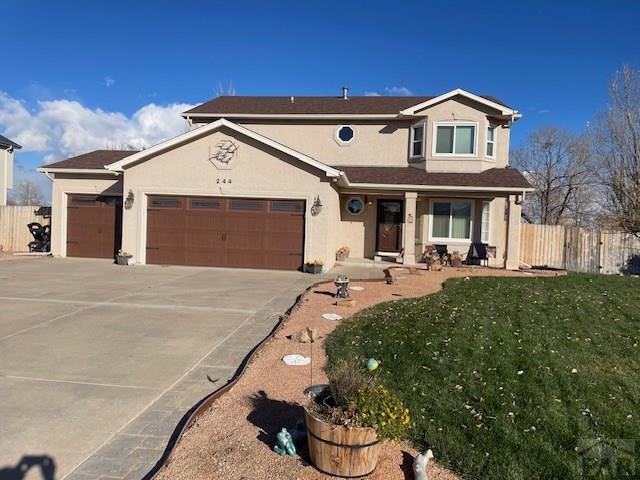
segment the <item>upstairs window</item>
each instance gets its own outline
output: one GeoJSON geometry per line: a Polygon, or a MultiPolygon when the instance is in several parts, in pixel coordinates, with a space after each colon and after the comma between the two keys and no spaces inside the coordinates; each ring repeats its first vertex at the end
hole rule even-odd
{"type": "Polygon", "coordinates": [[[423,122],[416,124],[411,127],[411,142],[410,146],[411,150],[411,158],[419,158],[424,157],[424,148],[425,142],[424,140],[425,126],[423,122]]]}
{"type": "Polygon", "coordinates": [[[350,143],[354,140],[355,132],[352,126],[348,125],[342,125],[337,128],[336,134],[336,140],[341,144],[345,145],[350,143]]]}
{"type": "Polygon", "coordinates": [[[490,158],[495,158],[495,138],[496,126],[491,125],[488,127],[487,134],[486,156],[490,158]]]}
{"type": "Polygon", "coordinates": [[[434,155],[447,156],[470,156],[475,155],[476,133],[476,124],[454,123],[439,123],[435,125],[435,136],[436,138],[434,150],[434,155]]]}

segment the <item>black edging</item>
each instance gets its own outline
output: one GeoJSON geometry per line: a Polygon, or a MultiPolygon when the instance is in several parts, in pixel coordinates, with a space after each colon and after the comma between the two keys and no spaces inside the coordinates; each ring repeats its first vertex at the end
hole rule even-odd
{"type": "MultiPolygon", "coordinates": [[[[302,293],[296,297],[294,304],[282,315],[277,323],[266,337],[250,350],[241,363],[230,380],[224,385],[206,396],[185,413],[176,426],[160,459],[141,480],[153,480],[163,467],[167,466],[180,440],[185,433],[206,410],[220,397],[234,386],[240,379],[243,375],[256,354],[264,344],[271,340],[280,329],[305,294],[320,285],[332,282],[328,278],[308,286],[302,293]]],[[[384,279],[378,278],[370,278],[368,279],[350,279],[350,282],[356,282],[360,283],[367,282],[377,282],[384,279]]],[[[385,276],[394,268],[406,268],[408,267],[394,266],[384,270],[385,276]]]]}

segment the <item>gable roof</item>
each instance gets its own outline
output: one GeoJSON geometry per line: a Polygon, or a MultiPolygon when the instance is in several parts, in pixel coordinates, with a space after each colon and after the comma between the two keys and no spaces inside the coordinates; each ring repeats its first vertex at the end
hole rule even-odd
{"type": "Polygon", "coordinates": [[[521,117],[517,110],[515,110],[505,104],[494,97],[480,96],[459,88],[436,97],[431,98],[405,109],[400,112],[401,115],[411,116],[424,109],[441,102],[459,95],[485,105],[495,109],[501,112],[501,115],[508,116],[513,116],[515,120],[521,117]]]}
{"type": "Polygon", "coordinates": [[[196,139],[224,127],[251,138],[261,143],[293,157],[307,164],[325,172],[328,177],[339,177],[340,171],[317,160],[311,157],[237,124],[224,119],[220,119],[204,126],[196,128],[149,148],[133,154],[105,166],[106,169],[117,172],[121,171],[128,166],[183,143],[196,139]]]}
{"type": "Polygon", "coordinates": [[[395,186],[404,188],[408,186],[423,186],[433,190],[451,190],[463,187],[468,190],[489,191],[501,190],[508,191],[527,191],[532,189],[531,185],[517,169],[508,167],[504,168],[493,168],[477,173],[448,173],[428,172],[424,170],[411,167],[357,166],[339,166],[340,170],[346,175],[348,185],[360,187],[382,185],[388,187],[395,186]]]}
{"type": "Polygon", "coordinates": [[[120,160],[126,157],[138,152],[137,150],[96,150],[90,152],[69,158],[64,160],[39,167],[37,171],[45,172],[59,170],[85,170],[89,171],[104,170],[106,165],[120,160]]]}
{"type": "MultiPolygon", "coordinates": [[[[183,113],[184,117],[220,116],[225,117],[246,117],[267,115],[282,116],[312,115],[319,116],[333,115],[340,116],[348,115],[381,116],[397,117],[399,113],[428,102],[442,101],[441,96],[358,96],[345,99],[341,97],[321,96],[221,96],[197,106],[183,113]]],[[[468,94],[488,104],[499,105],[499,110],[510,109],[505,103],[493,96],[468,94]]],[[[443,95],[449,95],[453,92],[464,95],[468,93],[458,89],[443,95]]]]}
{"type": "Polygon", "coordinates": [[[22,146],[2,135],[0,135],[0,148],[9,148],[20,149],[23,147],[22,146]]]}

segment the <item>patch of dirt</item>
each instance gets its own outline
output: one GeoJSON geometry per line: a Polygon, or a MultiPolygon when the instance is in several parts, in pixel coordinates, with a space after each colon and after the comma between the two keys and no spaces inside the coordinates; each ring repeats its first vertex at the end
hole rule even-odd
{"type": "MultiPolygon", "coordinates": [[[[156,478],[162,480],[197,480],[201,479],[258,480],[266,479],[299,480],[325,479],[336,478],[317,471],[309,464],[306,451],[295,457],[281,457],[272,450],[277,432],[283,427],[293,430],[298,420],[303,418],[302,406],[307,401],[303,391],[308,385],[326,383],[323,367],[326,361],[323,345],[324,338],[341,322],[324,320],[322,313],[337,313],[346,318],[363,309],[382,302],[427,295],[437,292],[447,278],[471,276],[523,276],[520,272],[483,268],[454,268],[448,267],[439,272],[424,271],[411,273],[405,269],[392,269],[394,282],[388,285],[385,281],[352,281],[351,285],[363,286],[364,290],[350,292],[356,303],[352,306],[334,306],[335,299],[329,293],[335,291],[332,283],[322,284],[308,291],[276,334],[258,353],[240,381],[205,412],[183,436],[166,468],[160,470],[156,478]],[[296,353],[312,357],[312,364],[304,366],[286,366],[281,360],[284,355],[296,353]],[[308,327],[317,329],[319,338],[314,344],[300,343],[295,339],[299,331],[308,327]]],[[[407,444],[384,444],[377,470],[367,479],[386,480],[413,479],[412,462],[417,452],[407,444]]],[[[437,464],[438,451],[429,466],[428,473],[430,480],[452,480],[460,478],[437,464]]]]}

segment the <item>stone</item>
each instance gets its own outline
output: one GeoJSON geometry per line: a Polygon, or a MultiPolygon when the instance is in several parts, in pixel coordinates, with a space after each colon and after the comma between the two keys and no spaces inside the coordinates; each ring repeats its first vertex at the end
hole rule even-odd
{"type": "Polygon", "coordinates": [[[339,300],[338,298],[334,304],[337,306],[346,307],[352,307],[356,305],[356,301],[352,298],[340,298],[339,300]]]}

